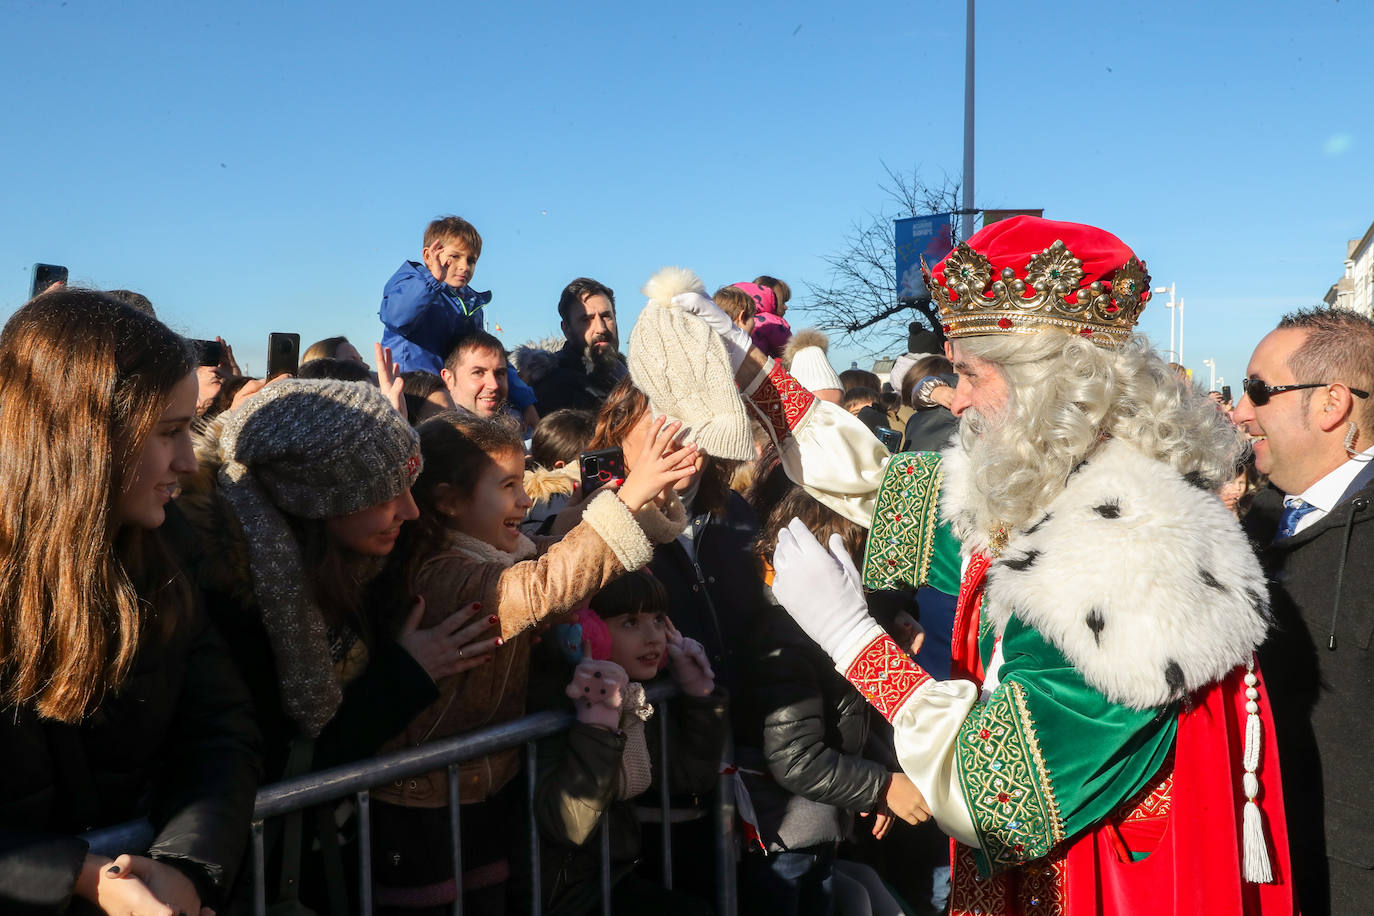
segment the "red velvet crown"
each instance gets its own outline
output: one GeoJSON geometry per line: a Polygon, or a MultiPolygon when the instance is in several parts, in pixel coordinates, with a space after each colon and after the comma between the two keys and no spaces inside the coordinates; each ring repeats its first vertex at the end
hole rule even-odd
{"type": "Polygon", "coordinates": [[[926,285],[938,302],[946,336],[952,338],[1000,333],[1028,333],[1049,328],[1088,337],[1101,346],[1116,347],[1128,340],[1150,294],[1150,278],[1142,261],[1117,237],[1097,227],[1019,215],[985,227],[955,249],[926,274],[926,285]]]}

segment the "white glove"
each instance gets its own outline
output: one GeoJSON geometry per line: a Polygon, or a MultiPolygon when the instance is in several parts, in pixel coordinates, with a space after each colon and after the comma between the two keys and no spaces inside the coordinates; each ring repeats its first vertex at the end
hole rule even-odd
{"type": "Polygon", "coordinates": [[[710,299],[699,293],[689,292],[673,296],[671,300],[672,304],[688,313],[702,318],[713,331],[722,339],[730,358],[732,371],[737,371],[753,344],[750,336],[710,299]]]}
{"type": "Polygon", "coordinates": [[[772,588],[776,598],[799,625],[834,661],[843,672],[863,648],[885,631],[869,614],[860,577],[839,534],[831,534],[829,551],[823,547],[799,519],[795,518],[778,535],[773,561],[774,577],[772,588]]]}

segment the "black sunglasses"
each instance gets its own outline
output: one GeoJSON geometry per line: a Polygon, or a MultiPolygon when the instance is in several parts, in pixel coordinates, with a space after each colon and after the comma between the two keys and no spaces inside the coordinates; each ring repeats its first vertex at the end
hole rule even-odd
{"type": "MultiPolygon", "coordinates": [[[[1262,406],[1268,403],[1272,395],[1283,392],[1323,387],[1327,387],[1329,383],[1311,383],[1275,386],[1270,386],[1259,379],[1246,377],[1242,382],[1242,388],[1245,394],[1254,406],[1262,406]]],[[[1349,392],[1361,398],[1368,398],[1369,392],[1351,387],[1349,392]]]]}

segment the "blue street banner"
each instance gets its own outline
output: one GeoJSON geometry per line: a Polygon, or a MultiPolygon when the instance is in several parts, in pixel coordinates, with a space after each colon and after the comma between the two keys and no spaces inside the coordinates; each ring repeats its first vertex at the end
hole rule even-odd
{"type": "Polygon", "coordinates": [[[946,213],[894,220],[896,278],[898,300],[926,297],[928,293],[921,276],[921,257],[931,268],[953,249],[953,214],[946,213]]]}

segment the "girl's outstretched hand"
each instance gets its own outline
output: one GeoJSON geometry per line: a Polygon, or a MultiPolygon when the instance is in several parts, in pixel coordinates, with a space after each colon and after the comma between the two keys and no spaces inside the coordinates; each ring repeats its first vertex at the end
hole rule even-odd
{"type": "Polygon", "coordinates": [[[482,604],[475,602],[466,605],[432,627],[420,629],[425,608],[424,597],[416,596],[414,609],[397,635],[397,641],[435,681],[474,668],[491,660],[496,648],[503,644],[501,636],[487,636],[500,622],[496,615],[482,612],[482,604]]]}
{"type": "Polygon", "coordinates": [[[680,481],[689,478],[695,473],[698,450],[694,443],[683,445],[675,440],[682,427],[681,421],[668,422],[666,415],[653,418],[638,453],[630,463],[631,469],[617,495],[630,511],[635,512],[680,481]]]}
{"type": "Polygon", "coordinates": [[[703,697],[710,695],[714,689],[714,673],[710,665],[704,648],[697,640],[684,637],[669,620],[666,635],[669,664],[672,676],[684,693],[690,696],[703,697]]]}

